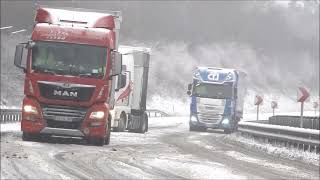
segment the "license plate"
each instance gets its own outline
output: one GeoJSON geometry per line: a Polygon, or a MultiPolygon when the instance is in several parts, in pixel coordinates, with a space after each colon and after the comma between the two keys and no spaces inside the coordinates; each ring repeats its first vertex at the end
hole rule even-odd
{"type": "Polygon", "coordinates": [[[72,122],[72,118],[64,116],[56,116],[55,119],[57,121],[63,121],[68,122],[72,122]]]}

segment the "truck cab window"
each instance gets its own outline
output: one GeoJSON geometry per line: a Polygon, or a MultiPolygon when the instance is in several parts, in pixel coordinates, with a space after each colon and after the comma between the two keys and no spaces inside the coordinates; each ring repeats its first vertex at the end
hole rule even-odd
{"type": "Polygon", "coordinates": [[[91,78],[102,78],[105,74],[106,66],[107,48],[103,47],[88,45],[73,44],[69,43],[53,42],[46,42],[42,41],[36,43],[32,50],[32,69],[39,73],[49,73],[63,75],[79,76],[91,78]]]}

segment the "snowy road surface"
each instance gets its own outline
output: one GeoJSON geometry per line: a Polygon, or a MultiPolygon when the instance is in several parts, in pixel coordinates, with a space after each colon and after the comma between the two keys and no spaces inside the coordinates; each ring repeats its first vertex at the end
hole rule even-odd
{"type": "Polygon", "coordinates": [[[226,135],[221,131],[199,132],[189,132],[186,117],[171,117],[169,118],[150,118],[149,127],[149,132],[145,134],[130,133],[126,132],[122,133],[112,132],[111,144],[101,147],[86,145],[82,140],[71,138],[63,138],[53,137],[44,142],[25,142],[21,140],[21,135],[18,124],[10,125],[7,131],[1,130],[1,179],[125,179],[182,179],[186,178],[191,179],[311,179],[319,179],[319,166],[301,161],[287,159],[265,153],[246,146],[229,137],[235,135],[226,135]]]}

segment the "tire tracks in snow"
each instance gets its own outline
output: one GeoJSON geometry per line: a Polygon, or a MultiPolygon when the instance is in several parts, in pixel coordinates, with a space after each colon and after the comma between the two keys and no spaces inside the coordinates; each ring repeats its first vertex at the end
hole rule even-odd
{"type": "MultiPolygon", "coordinates": [[[[55,178],[68,179],[139,179],[143,178],[150,179],[170,179],[197,178],[202,179],[208,177],[205,171],[215,171],[209,173],[215,177],[213,173],[219,173],[220,170],[226,173],[226,178],[244,174],[247,178],[288,179],[306,178],[303,176],[296,176],[284,169],[276,170],[275,168],[259,166],[260,161],[253,161],[253,159],[259,158],[273,163],[274,162],[287,165],[290,161],[270,157],[262,153],[247,149],[235,143],[225,142],[226,134],[211,133],[189,132],[187,126],[180,126],[181,123],[172,124],[156,127],[150,127],[149,132],[144,135],[133,133],[129,133],[113,135],[111,144],[103,147],[99,147],[83,144],[79,141],[70,141],[60,142],[63,140],[58,138],[54,141],[42,142],[22,142],[20,133],[6,134],[1,140],[1,145],[9,145],[4,149],[8,152],[21,147],[21,151],[27,153],[31,157],[21,164],[17,161],[10,159],[6,160],[8,165],[4,174],[7,177],[20,178],[41,179],[46,178],[51,180],[50,175],[55,178]],[[244,157],[236,159],[233,155],[238,155],[240,153],[244,157]],[[247,156],[252,158],[250,163],[246,161],[247,156]],[[237,152],[228,154],[224,152],[237,152]],[[46,171],[49,168],[53,170],[46,171]]],[[[292,166],[297,168],[299,163],[295,161],[292,166]]],[[[304,165],[301,165],[302,172],[308,167],[304,165]]],[[[312,168],[310,175],[314,172],[312,168]]]]}
{"type": "MultiPolygon", "coordinates": [[[[88,173],[89,169],[78,169],[80,168],[76,166],[80,163],[81,162],[78,162],[75,164],[72,164],[73,166],[64,159],[63,155],[68,152],[61,152],[59,153],[54,155],[55,161],[54,161],[59,168],[68,174],[69,174],[75,177],[75,178],[84,179],[93,179],[92,176],[85,174],[88,173]],[[85,172],[87,173],[84,173],[85,172]]],[[[95,174],[90,174],[93,175],[95,174]]],[[[73,162],[72,160],[71,162],[73,162]]]]}
{"type": "Polygon", "coordinates": [[[315,169],[313,169],[312,173],[308,172],[309,165],[303,164],[297,162],[293,163],[289,160],[276,158],[262,152],[258,152],[238,146],[232,143],[225,141],[224,137],[229,135],[222,135],[222,134],[206,132],[206,136],[203,136],[203,133],[197,132],[180,132],[174,134],[166,135],[161,138],[162,142],[174,145],[183,153],[187,153],[192,154],[201,158],[209,159],[210,161],[217,162],[223,164],[237,172],[244,172],[250,178],[258,178],[277,179],[281,178],[285,179],[308,178],[313,177],[316,173],[315,169]],[[286,164],[286,166],[294,169],[297,171],[302,168],[301,174],[296,172],[284,171],[281,169],[272,166],[269,164],[281,164],[284,168],[286,164]],[[250,156],[251,161],[248,161],[244,158],[236,158],[227,153],[230,152],[237,152],[241,154],[245,154],[249,158],[250,156]],[[257,162],[268,162],[268,161],[273,163],[266,163],[269,165],[267,166],[262,165],[257,162]],[[257,159],[255,162],[251,159],[257,159]]]}

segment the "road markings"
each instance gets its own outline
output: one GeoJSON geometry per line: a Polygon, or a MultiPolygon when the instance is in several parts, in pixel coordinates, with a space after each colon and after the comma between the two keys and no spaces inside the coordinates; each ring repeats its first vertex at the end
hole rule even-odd
{"type": "Polygon", "coordinates": [[[8,26],[4,27],[1,27],[0,30],[9,29],[13,27],[14,26],[8,26]]]}

